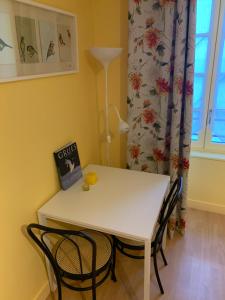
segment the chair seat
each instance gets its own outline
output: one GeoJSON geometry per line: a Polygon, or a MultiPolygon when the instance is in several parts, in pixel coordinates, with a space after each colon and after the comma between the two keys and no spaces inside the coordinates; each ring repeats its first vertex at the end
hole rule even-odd
{"type": "MultiPolygon", "coordinates": [[[[55,251],[55,256],[58,266],[65,272],[72,274],[87,274],[91,273],[92,267],[92,248],[91,244],[87,240],[82,238],[78,236],[70,236],[71,240],[66,239],[62,239],[57,245],[55,251]],[[75,247],[72,241],[76,242],[79,246],[82,264],[82,271],[81,268],[80,259],[75,247]]],[[[90,236],[95,241],[96,245],[96,270],[98,270],[106,265],[110,258],[112,253],[110,241],[108,237],[103,234],[96,231],[88,230],[83,230],[82,232],[90,236]]]]}

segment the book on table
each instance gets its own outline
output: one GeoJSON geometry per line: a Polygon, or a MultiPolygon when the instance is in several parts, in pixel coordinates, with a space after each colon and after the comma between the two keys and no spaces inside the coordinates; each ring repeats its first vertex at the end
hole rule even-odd
{"type": "Polygon", "coordinates": [[[82,171],[81,169],[79,155],[77,146],[75,142],[74,142],[67,144],[54,152],[54,156],[58,173],[61,186],[63,190],[66,190],[82,177],[82,171]]]}

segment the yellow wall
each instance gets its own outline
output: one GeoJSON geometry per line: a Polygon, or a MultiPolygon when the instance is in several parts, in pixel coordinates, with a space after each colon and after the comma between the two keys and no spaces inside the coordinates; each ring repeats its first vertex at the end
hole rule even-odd
{"type": "Polygon", "coordinates": [[[45,3],[77,14],[78,22],[80,72],[78,74],[54,77],[10,83],[0,84],[0,106],[1,168],[0,177],[1,187],[0,191],[1,197],[0,208],[1,214],[0,223],[2,232],[1,236],[0,275],[0,300],[32,300],[46,281],[44,268],[39,256],[22,233],[21,228],[23,224],[27,224],[36,219],[36,209],[59,189],[58,180],[52,154],[54,150],[71,140],[75,140],[78,144],[82,167],[90,162],[97,163],[99,159],[97,119],[96,104],[96,88],[95,75],[92,68],[87,59],[87,49],[93,45],[93,16],[91,0],[46,0],[45,3]]]}
{"type": "MultiPolygon", "coordinates": [[[[127,43],[128,25],[127,21],[128,5],[128,1],[114,0],[93,0],[94,16],[94,43],[96,47],[120,47],[124,49],[120,57],[116,59],[111,64],[109,68],[109,103],[112,103],[116,105],[120,111],[122,118],[126,120],[127,116],[126,104],[127,94],[127,84],[126,80],[127,76],[127,43]]],[[[126,135],[119,135],[118,128],[118,121],[115,112],[112,108],[110,111],[110,126],[113,137],[112,143],[110,147],[110,156],[111,164],[115,166],[124,166],[126,161],[126,153],[125,149],[126,141],[126,135]]],[[[99,110],[100,120],[99,129],[102,136],[104,133],[104,124],[103,120],[104,102],[104,70],[102,68],[96,69],[98,92],[99,110]]],[[[105,143],[101,142],[100,145],[102,162],[105,162],[105,143]]]]}
{"type": "MultiPolygon", "coordinates": [[[[0,299],[9,300],[34,300],[47,281],[45,270],[39,256],[22,232],[22,226],[36,220],[36,210],[59,189],[58,180],[52,154],[54,150],[71,140],[75,140],[78,145],[82,166],[90,163],[97,163],[101,161],[100,155],[102,150],[101,134],[101,116],[103,96],[103,78],[102,69],[88,56],[88,50],[92,45],[101,46],[126,47],[122,57],[114,62],[110,69],[110,96],[111,102],[116,103],[122,112],[122,117],[126,116],[126,54],[127,40],[123,38],[127,31],[127,1],[111,0],[41,0],[42,3],[66,10],[76,14],[78,18],[78,33],[80,70],[78,74],[53,77],[9,83],[0,84],[0,102],[1,172],[0,206],[1,214],[0,223],[2,231],[0,263],[0,299]]],[[[122,137],[122,144],[116,129],[117,120],[111,111],[112,130],[115,135],[112,146],[112,164],[117,165],[124,164],[124,141],[122,137]]]]}
{"type": "Polygon", "coordinates": [[[188,191],[189,204],[194,207],[207,210],[225,214],[225,161],[219,160],[192,157],[190,162],[189,185],[189,193],[188,191]]]}

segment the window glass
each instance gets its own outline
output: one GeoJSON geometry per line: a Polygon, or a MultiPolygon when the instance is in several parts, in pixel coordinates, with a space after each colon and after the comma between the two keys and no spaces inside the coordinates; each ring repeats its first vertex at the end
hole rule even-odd
{"type": "Polygon", "coordinates": [[[218,117],[225,114],[225,111],[215,111],[215,118],[213,124],[212,133],[212,137],[211,141],[215,143],[225,143],[225,120],[223,115],[222,118],[218,117]]]}
{"type": "Polygon", "coordinates": [[[208,37],[200,37],[196,36],[195,47],[196,54],[195,55],[195,72],[198,73],[204,73],[206,70],[207,57],[208,47],[208,37]]]}
{"type": "Polygon", "coordinates": [[[193,103],[194,109],[199,109],[202,105],[203,91],[205,78],[202,76],[195,75],[194,78],[194,92],[193,103]]]}
{"type": "Polygon", "coordinates": [[[192,140],[197,141],[199,138],[199,134],[201,126],[201,121],[200,117],[201,115],[200,110],[194,110],[193,112],[192,129],[192,140]]]}
{"type": "MultiPolygon", "coordinates": [[[[210,25],[212,10],[212,0],[197,0],[197,15],[196,28],[196,32],[197,34],[202,33],[208,33],[210,30],[210,25]]],[[[215,0],[217,1],[219,0],[215,0]]]]}
{"type": "Polygon", "coordinates": [[[217,86],[216,103],[216,109],[225,109],[225,76],[220,76],[219,80],[218,78],[217,86]]]}
{"type": "Polygon", "coordinates": [[[221,65],[221,73],[225,73],[225,41],[224,39],[223,48],[222,62],[221,65]]]}
{"type": "Polygon", "coordinates": [[[218,64],[218,71],[216,76],[215,95],[213,111],[213,115],[211,127],[212,133],[212,137],[211,141],[217,143],[225,143],[225,41],[225,19],[224,17],[221,42],[219,48],[220,50],[218,64]]]}
{"type": "Polygon", "coordinates": [[[205,98],[205,94],[207,82],[207,75],[210,56],[210,44],[212,16],[213,0],[197,0],[197,18],[196,27],[195,50],[195,69],[194,84],[193,107],[193,113],[192,136],[192,140],[197,141],[199,140],[199,133],[202,129],[203,124],[202,119],[204,108],[205,98]]]}
{"type": "Polygon", "coordinates": [[[195,75],[194,78],[194,87],[193,106],[193,112],[192,131],[192,140],[197,141],[199,138],[199,133],[201,129],[201,125],[202,119],[201,121],[202,111],[202,107],[204,87],[205,77],[200,75],[195,75]]]}
{"type": "Polygon", "coordinates": [[[216,148],[221,150],[225,149],[220,145],[225,145],[225,0],[197,0],[197,18],[196,27],[195,50],[195,65],[194,84],[193,107],[192,140],[196,142],[195,146],[205,148],[205,150],[216,149],[216,148]],[[207,126],[205,123],[206,119],[208,121],[207,126]],[[215,18],[218,12],[219,16],[215,18]]]}

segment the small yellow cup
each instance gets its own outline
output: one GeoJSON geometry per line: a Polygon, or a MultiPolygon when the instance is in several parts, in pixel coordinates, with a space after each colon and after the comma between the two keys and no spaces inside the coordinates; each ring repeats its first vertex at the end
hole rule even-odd
{"type": "Polygon", "coordinates": [[[90,172],[86,174],[85,177],[85,182],[90,185],[92,185],[96,184],[97,180],[97,176],[95,172],[90,172]]]}

